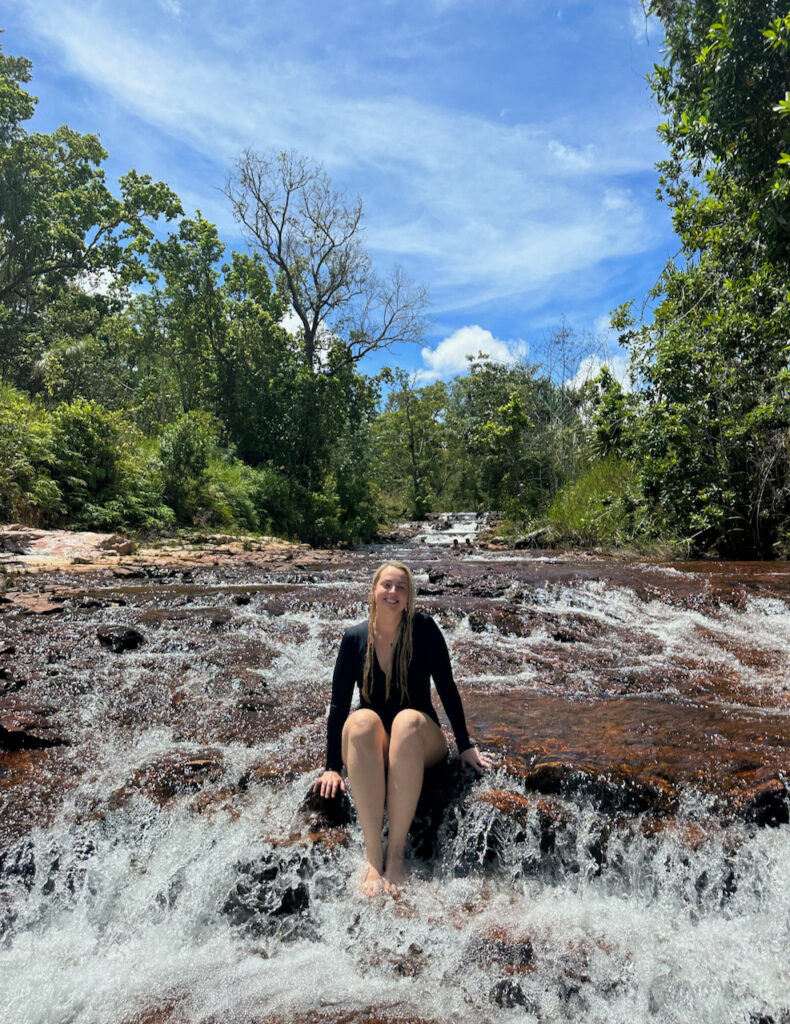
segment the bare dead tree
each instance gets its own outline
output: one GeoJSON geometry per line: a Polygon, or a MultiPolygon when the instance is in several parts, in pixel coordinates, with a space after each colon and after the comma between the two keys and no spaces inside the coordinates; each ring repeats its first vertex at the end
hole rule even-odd
{"type": "Polygon", "coordinates": [[[252,246],[259,247],[274,274],[283,282],[292,306],[302,326],[306,360],[314,370],[322,354],[343,338],[346,356],[333,365],[357,361],[369,353],[396,343],[420,341],[424,332],[423,312],[428,301],[425,289],[412,286],[398,267],[386,280],[374,274],[371,259],[362,243],[362,204],[359,198],[348,204],[344,194],[334,189],[323,168],[293,151],[269,158],[248,149],[241,154],[223,189],[252,246]]]}

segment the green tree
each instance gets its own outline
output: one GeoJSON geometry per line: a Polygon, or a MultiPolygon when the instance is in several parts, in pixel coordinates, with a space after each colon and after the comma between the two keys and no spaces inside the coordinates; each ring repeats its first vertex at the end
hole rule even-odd
{"type": "Polygon", "coordinates": [[[415,377],[401,369],[382,373],[383,380],[392,386],[383,411],[375,422],[373,431],[380,487],[390,498],[397,512],[419,520],[440,503],[455,467],[449,459],[448,434],[445,418],[448,397],[446,385],[440,381],[422,388],[415,387],[415,377]]]}
{"type": "Polygon", "coordinates": [[[681,258],[668,264],[652,295],[657,301],[652,323],[637,326],[626,308],[613,319],[632,349],[633,365],[643,386],[644,412],[634,433],[645,493],[667,523],[699,550],[715,549],[725,554],[769,556],[787,547],[790,531],[790,301],[787,284],[790,231],[790,137],[788,82],[790,17],[779,0],[655,0],[648,9],[662,18],[666,29],[665,60],[650,77],[653,90],[667,117],[659,130],[670,151],[660,166],[660,193],[669,204],[682,246],[681,258]]]}
{"type": "Polygon", "coordinates": [[[456,484],[457,502],[460,507],[499,509],[516,516],[527,516],[543,505],[562,482],[553,458],[551,436],[555,428],[553,392],[556,386],[544,375],[538,376],[538,366],[496,364],[483,357],[471,361],[469,374],[455,379],[450,389],[447,423],[463,453],[463,462],[456,484]]]}
{"type": "MultiPolygon", "coordinates": [[[[260,494],[262,523],[321,542],[353,537],[369,539],[375,528],[367,453],[367,423],[375,401],[375,386],[354,371],[341,342],[325,352],[319,373],[309,365],[302,340],[291,335],[281,326],[286,301],[273,285],[260,254],[232,254],[228,263],[215,226],[198,214],[182,220],[177,232],[151,246],[150,265],[160,276],[153,290],[136,301],[140,365],[146,362],[149,393],[179,395],[179,411],[192,416],[209,411],[223,427],[223,439],[245,463],[280,474],[290,496],[284,503],[281,489],[269,472],[260,494]]],[[[184,479],[169,493],[180,516],[194,515],[205,496],[201,487],[186,493],[184,479]]],[[[167,402],[161,405],[165,423],[173,416],[167,402]]],[[[180,419],[184,431],[191,420],[180,419]]]]}
{"type": "Polygon", "coordinates": [[[593,452],[599,458],[614,456],[621,458],[628,457],[632,452],[638,412],[638,397],[625,392],[608,367],[604,366],[595,379],[584,385],[583,394],[590,414],[593,452]]]}
{"type": "Polygon", "coordinates": [[[63,126],[51,134],[29,133],[22,126],[32,115],[36,101],[23,87],[31,78],[29,60],[11,57],[0,52],[0,379],[29,388],[33,366],[42,353],[37,321],[62,287],[97,276],[109,275],[123,284],[141,280],[145,273],[144,258],[154,235],[147,221],[163,215],[169,218],[180,212],[180,201],[165,184],[131,170],[120,179],[118,197],[109,190],[101,165],[107,155],[95,135],[83,135],[63,126]]]}
{"type": "Polygon", "coordinates": [[[0,384],[0,520],[45,523],[56,517],[60,511],[61,491],[50,475],[55,461],[51,440],[51,422],[39,402],[34,402],[24,393],[7,385],[0,384]]]}

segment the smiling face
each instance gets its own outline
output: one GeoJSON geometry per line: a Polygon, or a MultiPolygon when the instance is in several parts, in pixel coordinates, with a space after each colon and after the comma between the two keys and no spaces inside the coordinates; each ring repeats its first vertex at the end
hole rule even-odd
{"type": "Polygon", "coordinates": [[[372,599],[376,607],[377,617],[383,615],[389,618],[399,619],[407,609],[409,601],[410,581],[408,574],[405,570],[391,565],[384,565],[374,578],[372,589],[372,599]]]}

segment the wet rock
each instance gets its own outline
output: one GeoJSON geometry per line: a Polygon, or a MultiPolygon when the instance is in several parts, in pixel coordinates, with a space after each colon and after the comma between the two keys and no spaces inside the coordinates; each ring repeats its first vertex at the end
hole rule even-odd
{"type": "Polygon", "coordinates": [[[302,813],[309,816],[310,826],[314,829],[330,828],[349,825],[356,817],[350,800],[346,792],[340,791],[335,797],[325,798],[313,790],[312,784],[299,808],[302,813]]]}
{"type": "Polygon", "coordinates": [[[504,928],[496,927],[481,935],[474,937],[467,948],[465,956],[481,966],[489,967],[493,964],[499,965],[517,972],[525,972],[533,970],[533,946],[530,938],[511,934],[504,928]]]}
{"type": "Polygon", "coordinates": [[[171,607],[162,609],[149,609],[141,614],[141,622],[150,625],[160,625],[170,623],[179,623],[196,621],[206,621],[214,628],[224,626],[232,620],[232,613],[230,609],[221,607],[197,608],[175,608],[171,607]]]}
{"type": "Polygon", "coordinates": [[[110,648],[116,653],[135,649],[145,642],[144,634],[134,628],[117,625],[102,625],[97,630],[97,636],[101,644],[110,648]]]}
{"type": "Polygon", "coordinates": [[[4,664],[0,664],[0,696],[17,692],[27,685],[28,678],[18,675],[13,665],[4,664]]]}
{"type": "Polygon", "coordinates": [[[310,898],[306,879],[312,875],[315,866],[302,850],[287,850],[281,851],[275,850],[262,855],[258,860],[237,865],[237,881],[223,903],[222,912],[232,924],[240,928],[245,934],[258,937],[278,933],[281,937],[294,938],[313,930],[308,915],[310,898]],[[282,930],[281,923],[282,918],[298,918],[287,931],[282,930]]]}
{"type": "Polygon", "coordinates": [[[46,826],[63,803],[64,795],[77,784],[81,774],[80,766],[74,766],[70,748],[65,744],[53,744],[43,748],[0,751],[0,847],[11,845],[29,836],[34,829],[46,826]]]}
{"type": "Polygon", "coordinates": [[[422,949],[418,944],[413,942],[409,946],[406,952],[402,954],[391,954],[390,960],[394,973],[402,977],[419,977],[427,966],[429,962],[422,949]]]}
{"type": "Polygon", "coordinates": [[[120,566],[112,570],[112,576],[117,579],[148,579],[148,572],[145,567],[120,566]]]}
{"type": "Polygon", "coordinates": [[[426,772],[421,793],[409,835],[412,852],[418,859],[429,860],[435,858],[438,850],[440,829],[444,821],[452,818],[454,810],[462,803],[476,779],[474,770],[465,766],[456,758],[448,758],[426,772]]]}
{"type": "Polygon", "coordinates": [[[476,633],[481,633],[489,630],[493,630],[506,636],[527,636],[531,632],[532,624],[529,618],[522,615],[513,608],[478,608],[468,614],[468,622],[471,630],[476,633]]]}
{"type": "Polygon", "coordinates": [[[59,746],[68,745],[66,739],[60,735],[60,729],[53,717],[58,711],[57,707],[27,698],[25,692],[5,694],[0,702],[0,748],[8,751],[43,750],[59,746]]]}
{"type": "Polygon", "coordinates": [[[790,752],[790,715],[708,705],[692,705],[666,698],[588,699],[528,693],[498,695],[495,702],[483,695],[468,694],[465,701],[474,733],[496,747],[508,749],[508,767],[523,777],[528,788],[549,794],[559,794],[594,803],[604,813],[649,811],[659,815],[673,814],[684,794],[701,794],[718,818],[740,817],[764,824],[787,821],[786,763],[790,752]]]}
{"type": "Polygon", "coordinates": [[[41,750],[63,745],[67,742],[61,738],[37,735],[33,732],[24,729],[10,730],[0,725],[0,750],[10,751],[33,750],[41,750]]]}
{"type": "Polygon", "coordinates": [[[63,611],[63,603],[50,594],[22,593],[14,591],[7,591],[5,596],[7,601],[15,608],[20,610],[24,615],[50,615],[59,613],[63,611]]]}
{"type": "MultiPolygon", "coordinates": [[[[474,795],[474,803],[492,806],[503,821],[509,823],[512,842],[523,843],[530,830],[537,830],[540,856],[545,857],[554,854],[557,844],[557,835],[559,830],[568,830],[571,826],[567,805],[533,793],[520,794],[505,790],[484,790],[474,795]]],[[[491,842],[497,839],[497,829],[492,830],[487,822],[485,828],[486,855],[489,860],[497,853],[491,842]]],[[[528,864],[522,860],[522,870],[528,869],[528,864]]]]}
{"type": "Polygon", "coordinates": [[[489,993],[489,1000],[496,1005],[503,1008],[528,1007],[530,1003],[519,984],[511,978],[503,978],[493,985],[489,993]]]}
{"type": "Polygon", "coordinates": [[[4,849],[0,849],[0,879],[8,880],[12,879],[21,881],[28,890],[32,887],[36,873],[36,866],[32,843],[28,841],[23,841],[4,849]]]}
{"type": "Polygon", "coordinates": [[[186,794],[195,794],[208,785],[217,785],[223,779],[224,769],[222,754],[216,749],[189,754],[179,753],[165,756],[138,769],[130,779],[110,796],[107,804],[112,810],[122,806],[135,795],[143,795],[163,806],[186,794]]]}

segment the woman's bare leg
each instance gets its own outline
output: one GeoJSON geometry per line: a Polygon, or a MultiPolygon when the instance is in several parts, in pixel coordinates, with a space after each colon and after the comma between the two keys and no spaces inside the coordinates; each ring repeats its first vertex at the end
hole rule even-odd
{"type": "Polygon", "coordinates": [[[394,718],[390,738],[386,800],[389,832],[384,877],[392,886],[402,883],[405,877],[403,861],[406,838],[413,819],[422,786],[425,769],[438,763],[447,754],[447,745],[441,730],[431,718],[422,712],[409,709],[401,712],[394,718]]]}
{"type": "Polygon", "coordinates": [[[385,768],[389,740],[380,718],[376,713],[368,709],[359,709],[349,716],[344,726],[342,738],[342,756],[347,769],[357,815],[363,832],[369,868],[363,883],[363,892],[372,895],[384,888],[382,830],[386,791],[385,768]]]}

